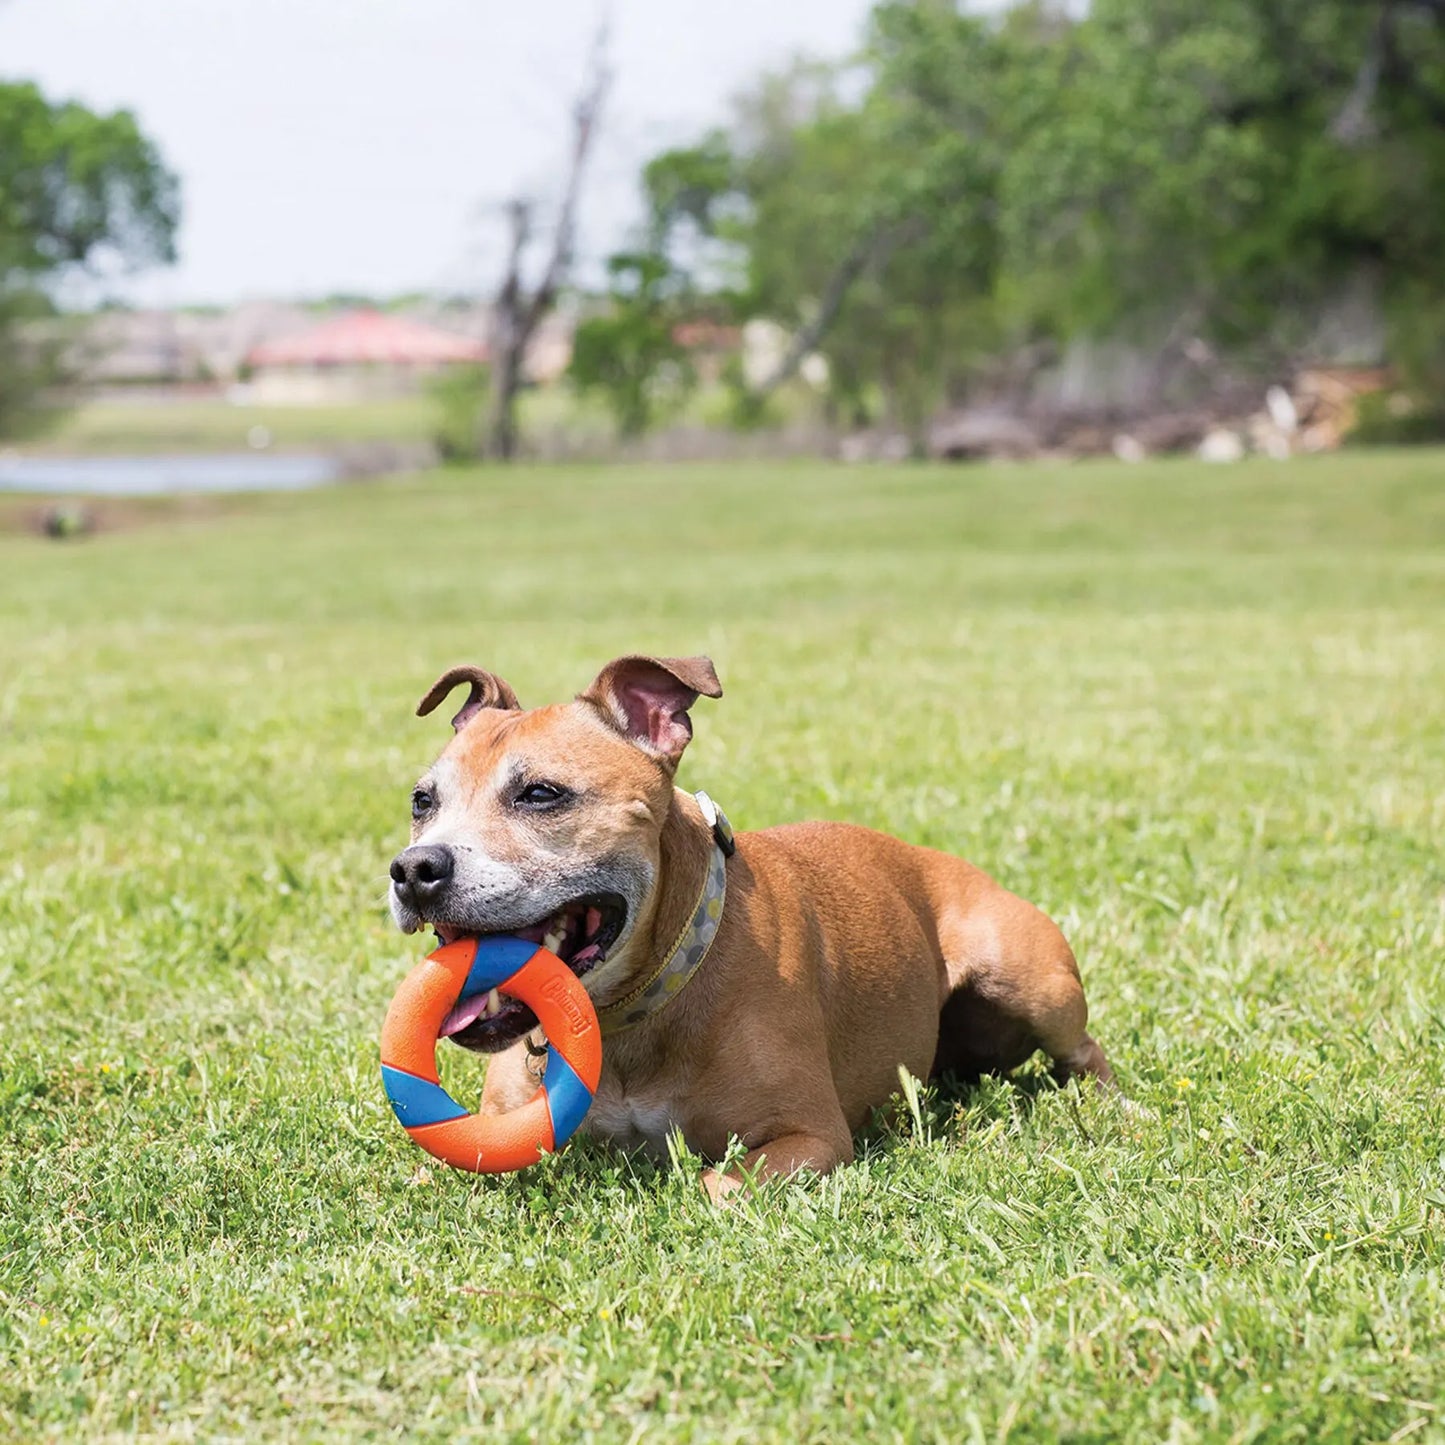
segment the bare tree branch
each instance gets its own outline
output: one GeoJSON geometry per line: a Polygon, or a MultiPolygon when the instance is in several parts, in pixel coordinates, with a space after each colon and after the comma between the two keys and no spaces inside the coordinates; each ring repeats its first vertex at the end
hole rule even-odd
{"type": "Polygon", "coordinates": [[[503,460],[509,460],[516,452],[515,396],[520,388],[522,365],[532,330],[523,332],[521,267],[532,232],[532,202],[516,197],[506,207],[510,236],[506,274],[494,306],[491,327],[491,400],[483,446],[484,454],[503,460]]]}
{"type": "Polygon", "coordinates": [[[552,252],[547,268],[528,307],[525,324],[529,334],[555,302],[558,290],[574,259],[577,207],[583,178],[601,110],[611,79],[606,57],[608,33],[605,22],[595,40],[590,87],[578,102],[575,112],[573,149],[552,252]]]}
{"type": "Polygon", "coordinates": [[[747,400],[750,406],[760,406],[775,390],[793,377],[808,355],[816,349],[833,325],[852,287],[870,266],[881,263],[898,242],[898,229],[878,224],[865,231],[840,261],[825,286],[818,308],[812,319],[795,333],[786,352],[775,369],[757,387],[750,390],[747,400]]]}
{"type": "Polygon", "coordinates": [[[492,327],[492,365],[491,394],[483,453],[496,460],[511,460],[517,451],[516,399],[522,383],[526,353],[540,325],[553,308],[574,259],[578,203],[602,108],[612,77],[607,61],[609,27],[605,17],[595,39],[587,84],[575,107],[572,149],[551,251],[540,279],[528,295],[522,276],[523,260],[534,230],[534,202],[517,196],[506,206],[511,235],[506,273],[495,303],[492,327]]]}
{"type": "Polygon", "coordinates": [[[1330,137],[1344,146],[1352,148],[1362,145],[1374,137],[1378,129],[1374,109],[1387,51],[1391,44],[1393,28],[1393,6],[1389,0],[1383,0],[1375,20],[1367,47],[1348,95],[1328,128],[1330,137]]]}

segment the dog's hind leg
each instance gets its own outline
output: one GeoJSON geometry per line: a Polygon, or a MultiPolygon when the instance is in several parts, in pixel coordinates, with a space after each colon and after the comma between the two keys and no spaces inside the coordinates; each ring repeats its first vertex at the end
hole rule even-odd
{"type": "Polygon", "coordinates": [[[1086,1032],[1088,1008],[1074,955],[1058,927],[1037,908],[994,884],[984,896],[971,899],[971,907],[941,919],[940,942],[943,946],[949,991],[940,1013],[940,1035],[934,1073],[951,1071],[964,1076],[1015,1069],[1040,1048],[1053,1060],[1056,1078],[1091,1075],[1107,1086],[1114,1078],[1101,1046],[1086,1032]]]}

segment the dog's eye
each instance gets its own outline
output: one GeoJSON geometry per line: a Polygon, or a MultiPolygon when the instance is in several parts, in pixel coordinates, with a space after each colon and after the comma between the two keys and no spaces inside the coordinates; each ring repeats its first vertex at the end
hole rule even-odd
{"type": "Polygon", "coordinates": [[[411,804],[413,817],[419,819],[434,810],[436,801],[434,795],[424,788],[419,787],[412,793],[411,804]]]}
{"type": "Polygon", "coordinates": [[[538,782],[526,786],[518,794],[515,801],[519,805],[530,808],[546,808],[561,802],[569,796],[568,790],[560,785],[547,782],[538,782]]]}

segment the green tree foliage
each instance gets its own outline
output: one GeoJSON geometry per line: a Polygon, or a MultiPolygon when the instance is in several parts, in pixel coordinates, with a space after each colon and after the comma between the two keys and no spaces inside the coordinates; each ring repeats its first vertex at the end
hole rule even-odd
{"type": "Polygon", "coordinates": [[[73,269],[140,265],[171,261],[178,214],[177,183],[128,111],[100,115],[75,103],[50,103],[32,83],[0,83],[0,435],[21,425],[39,389],[56,378],[55,349],[21,341],[19,323],[37,314],[47,282],[73,269]]]}
{"type": "Polygon", "coordinates": [[[1099,0],[1081,17],[1048,0],[978,14],[943,0],[888,0],[875,6],[864,53],[842,67],[797,66],[759,81],[728,130],[658,158],[646,169],[651,249],[685,278],[678,293],[708,293],[708,275],[725,275],[724,298],[738,315],[771,315],[799,338],[829,361],[831,404],[861,418],[880,405],[915,435],[940,400],[959,400],[1014,359],[1078,336],[1203,337],[1270,370],[1299,359],[1324,305],[1341,287],[1364,280],[1390,316],[1392,357],[1422,378],[1445,381],[1445,3],[1435,0],[1099,0]]]}
{"type": "Polygon", "coordinates": [[[65,376],[63,339],[55,325],[56,309],[43,292],[22,286],[0,287],[0,439],[16,439],[42,429],[50,414],[36,406],[37,399],[49,388],[62,382],[65,376]]]}
{"type": "Polygon", "coordinates": [[[673,272],[665,259],[655,251],[617,254],[610,259],[608,310],[581,322],[575,331],[569,375],[578,392],[602,396],[622,437],[641,435],[660,412],[678,407],[691,389],[696,377],[684,349],[674,338],[679,314],[668,285],[673,272]]]}
{"type": "Polygon", "coordinates": [[[1340,283],[1364,268],[1377,272],[1392,303],[1422,285],[1439,288],[1445,208],[1445,7],[1397,0],[1225,1],[1203,7],[1176,0],[1099,0],[1070,37],[1051,104],[1011,161],[1001,213],[1010,272],[1031,284],[1034,312],[1063,329],[1099,330],[1166,312],[1232,343],[1270,335],[1288,345],[1290,320],[1307,314],[1340,283]]]}

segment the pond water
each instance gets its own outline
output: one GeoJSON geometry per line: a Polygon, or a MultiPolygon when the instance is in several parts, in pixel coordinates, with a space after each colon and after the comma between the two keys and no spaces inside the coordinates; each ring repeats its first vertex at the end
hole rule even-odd
{"type": "Polygon", "coordinates": [[[343,471],[339,460],[325,455],[229,453],[203,455],[32,457],[0,455],[0,490],[54,494],[129,496],[257,491],[292,491],[319,486],[337,480],[343,471]]]}

